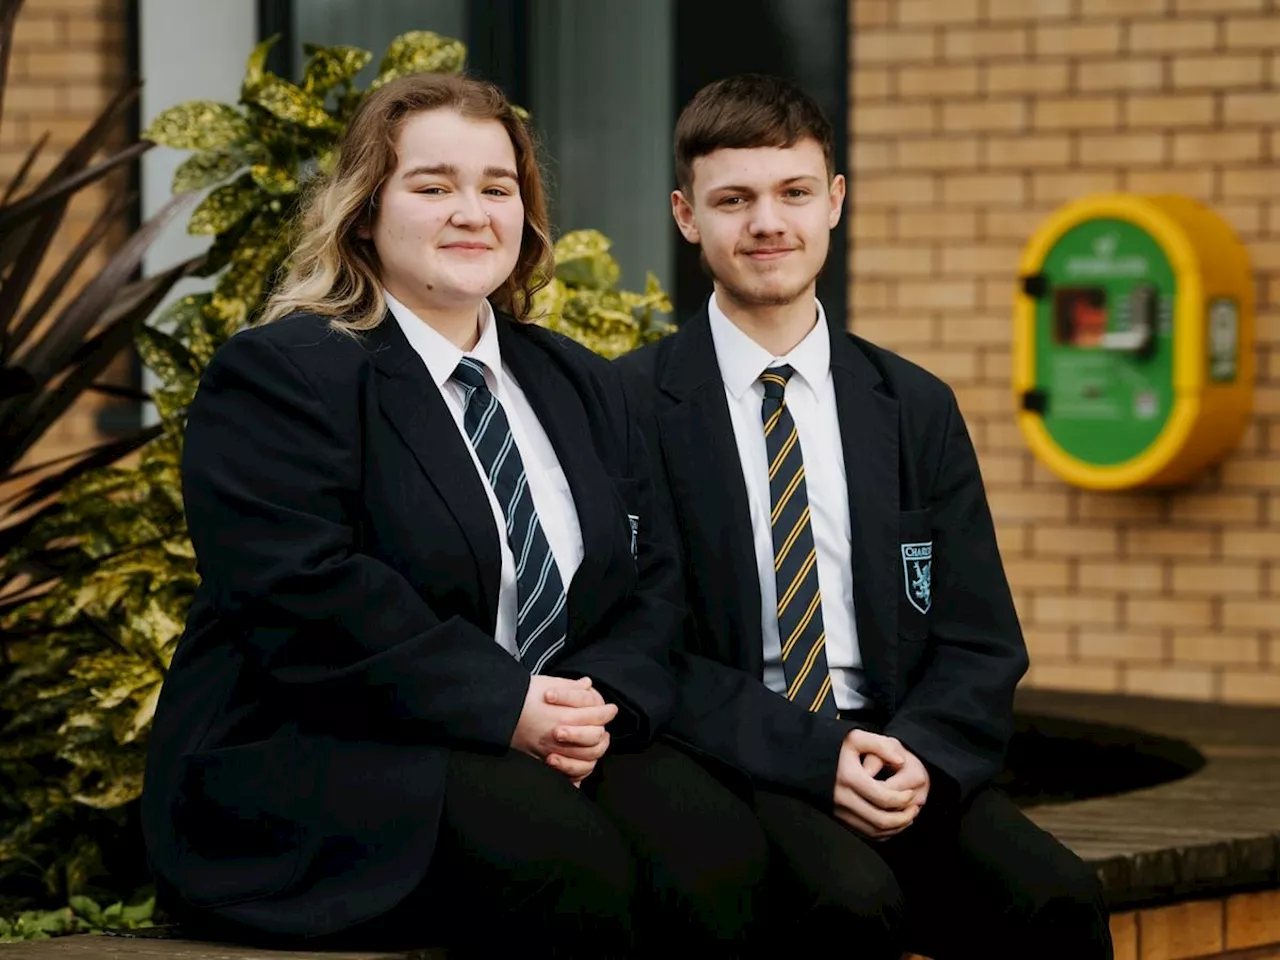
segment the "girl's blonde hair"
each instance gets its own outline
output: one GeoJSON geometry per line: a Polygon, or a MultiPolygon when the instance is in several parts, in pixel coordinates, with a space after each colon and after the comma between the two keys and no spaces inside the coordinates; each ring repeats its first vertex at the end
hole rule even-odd
{"type": "Polygon", "coordinates": [[[291,256],[288,274],[270,298],[259,322],[267,323],[299,310],[329,316],[334,326],[349,332],[373,329],[384,319],[386,309],[377,254],[371,240],[359,235],[374,223],[378,191],[398,165],[397,143],[405,119],[418,113],[439,109],[452,109],[467,119],[499,122],[506,128],[515,152],[518,184],[524,208],[524,225],[520,251],[514,271],[489,298],[496,309],[526,321],[534,293],[546,284],[555,269],[545,194],[532,136],[501,91],[489,83],[465,77],[424,73],[392,80],[369,95],[352,118],[340,142],[337,166],[329,176],[318,177],[310,190],[297,226],[300,234],[291,256]]]}

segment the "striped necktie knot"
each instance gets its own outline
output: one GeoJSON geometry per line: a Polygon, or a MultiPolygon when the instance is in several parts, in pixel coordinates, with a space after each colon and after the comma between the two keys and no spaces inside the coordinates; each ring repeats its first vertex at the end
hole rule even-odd
{"type": "Polygon", "coordinates": [[[486,367],[482,362],[471,357],[464,356],[460,361],[451,375],[452,379],[456,380],[470,390],[483,388],[487,389],[487,382],[485,378],[486,367]]]}
{"type": "Polygon", "coordinates": [[[791,365],[786,364],[766,369],[759,379],[763,386],[766,399],[776,401],[783,400],[786,386],[795,371],[791,365]]]}

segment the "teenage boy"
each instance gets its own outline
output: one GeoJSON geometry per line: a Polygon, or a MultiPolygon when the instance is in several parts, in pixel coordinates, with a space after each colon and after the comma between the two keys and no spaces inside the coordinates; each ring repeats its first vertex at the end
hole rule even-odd
{"type": "Polygon", "coordinates": [[[1112,957],[1106,910],[1096,880],[1086,866],[992,787],[1011,733],[1013,692],[1028,663],[974,452],[953,393],[941,380],[894,354],[829,326],[814,289],[845,201],[845,180],[833,170],[833,129],[809,96],[778,78],[745,74],[703,88],[681,113],[676,129],[673,216],[714,280],[714,295],[676,334],[620,361],[651,417],[652,442],[680,529],[690,612],[686,651],[678,657],[683,701],[670,735],[693,750],[751,778],[757,815],[772,843],[775,880],[768,902],[770,932],[782,944],[845,942],[861,957],[897,958],[905,946],[940,960],[965,957],[1089,960],[1112,957]]]}

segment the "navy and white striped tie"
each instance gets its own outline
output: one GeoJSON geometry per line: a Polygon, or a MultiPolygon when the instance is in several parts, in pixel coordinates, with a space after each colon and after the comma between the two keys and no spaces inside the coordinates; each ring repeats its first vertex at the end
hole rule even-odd
{"type": "Polygon", "coordinates": [[[566,597],[560,573],[540,522],[527,481],[527,475],[505,413],[497,397],[490,390],[485,379],[485,364],[470,357],[464,357],[451,376],[466,389],[464,427],[506,518],[506,535],[516,567],[517,605],[516,641],[519,659],[536,675],[565,644],[568,623],[566,597]]]}

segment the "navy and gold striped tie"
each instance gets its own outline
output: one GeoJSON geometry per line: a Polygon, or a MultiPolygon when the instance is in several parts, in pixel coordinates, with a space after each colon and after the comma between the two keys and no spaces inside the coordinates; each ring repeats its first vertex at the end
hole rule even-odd
{"type": "Polygon", "coordinates": [[[568,623],[566,597],[560,573],[536,511],[523,462],[501,403],[486,384],[484,363],[464,356],[451,376],[466,389],[464,428],[507,520],[505,532],[516,566],[517,620],[516,639],[519,659],[536,675],[565,644],[568,623]]]}
{"type": "Polygon", "coordinates": [[[785,402],[785,388],[795,370],[788,364],[768,369],[759,377],[764,389],[762,415],[769,465],[771,520],[777,590],[777,613],[787,697],[816,713],[835,717],[836,711],[825,649],[826,639],[823,622],[815,545],[811,527],[803,458],[797,428],[785,402]]]}

